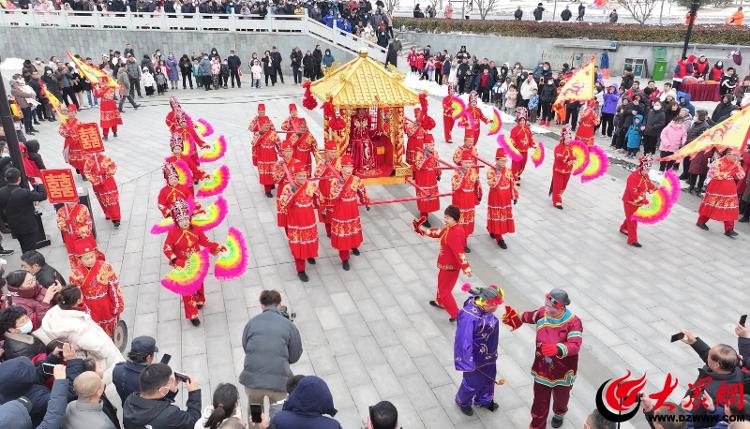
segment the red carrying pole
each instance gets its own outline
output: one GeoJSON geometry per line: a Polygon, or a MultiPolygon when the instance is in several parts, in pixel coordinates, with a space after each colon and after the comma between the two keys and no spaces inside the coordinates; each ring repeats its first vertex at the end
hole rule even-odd
{"type": "Polygon", "coordinates": [[[388,200],[372,201],[368,202],[370,206],[374,205],[394,203],[405,202],[415,201],[421,199],[441,197],[450,196],[453,194],[451,193],[442,193],[444,194],[433,195],[421,197],[414,197],[395,199],[388,200]]]}

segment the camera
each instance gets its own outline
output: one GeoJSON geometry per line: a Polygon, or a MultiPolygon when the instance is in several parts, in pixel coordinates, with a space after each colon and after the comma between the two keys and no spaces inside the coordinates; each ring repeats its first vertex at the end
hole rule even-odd
{"type": "Polygon", "coordinates": [[[290,314],[288,307],[283,305],[279,307],[279,310],[280,314],[289,320],[293,322],[296,317],[296,313],[292,312],[290,314]]]}

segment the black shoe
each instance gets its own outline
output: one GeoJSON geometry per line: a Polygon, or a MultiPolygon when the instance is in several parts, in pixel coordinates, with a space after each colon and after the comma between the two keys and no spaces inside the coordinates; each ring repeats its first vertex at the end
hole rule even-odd
{"type": "Polygon", "coordinates": [[[200,309],[202,309],[204,307],[204,303],[199,303],[198,305],[197,303],[197,308],[200,309]]]}
{"type": "Polygon", "coordinates": [[[265,192],[265,196],[269,198],[273,198],[273,196],[271,192],[265,192]]]}
{"type": "Polygon", "coordinates": [[[489,235],[493,240],[495,237],[494,233],[490,233],[489,235]]]}
{"type": "Polygon", "coordinates": [[[118,136],[116,132],[113,132],[113,137],[118,137],[118,136]]]}
{"type": "Polygon", "coordinates": [[[0,256],[7,256],[12,255],[14,254],[14,250],[10,249],[0,249],[0,256]]]}
{"type": "Polygon", "coordinates": [[[355,255],[355,256],[359,256],[360,254],[360,252],[358,248],[353,248],[351,251],[351,253],[355,255]]]}
{"type": "Polygon", "coordinates": [[[350,265],[348,260],[342,262],[342,267],[345,271],[349,271],[350,269],[350,265]]]}
{"type": "Polygon", "coordinates": [[[57,120],[53,117],[46,119],[50,122],[56,122],[57,120]]]}
{"type": "Polygon", "coordinates": [[[436,302],[437,301],[432,300],[428,302],[430,305],[440,309],[444,309],[445,308],[436,302]]]}
{"type": "Polygon", "coordinates": [[[551,426],[554,428],[558,428],[562,426],[563,422],[563,417],[554,415],[551,421],[551,426]]]}
{"type": "Polygon", "coordinates": [[[38,121],[34,121],[34,125],[40,125],[40,122],[38,121]]]}
{"type": "Polygon", "coordinates": [[[465,247],[464,252],[465,253],[471,253],[471,249],[469,247],[465,247]]]}
{"type": "Polygon", "coordinates": [[[697,223],[696,226],[705,231],[708,231],[709,229],[709,227],[705,224],[703,224],[697,223]]]}
{"type": "Polygon", "coordinates": [[[499,407],[499,405],[495,402],[493,401],[488,404],[479,405],[481,406],[479,407],[485,408],[492,412],[496,411],[499,407]]]}
{"type": "Polygon", "coordinates": [[[119,109],[117,110],[121,113],[125,112],[123,111],[125,110],[119,109]]]}
{"type": "Polygon", "coordinates": [[[301,271],[303,272],[298,272],[298,278],[303,282],[307,282],[309,281],[309,277],[307,275],[305,271],[301,271]]]}
{"type": "Polygon", "coordinates": [[[725,235],[731,238],[733,238],[739,235],[736,231],[732,230],[725,232],[725,235]]]}
{"type": "Polygon", "coordinates": [[[313,258],[307,258],[307,262],[310,264],[314,265],[316,264],[316,260],[313,258]]]}
{"type": "Polygon", "coordinates": [[[637,248],[641,248],[642,246],[639,242],[635,242],[633,243],[628,243],[629,245],[637,248]]]}
{"type": "Polygon", "coordinates": [[[422,225],[427,228],[430,228],[431,226],[431,225],[429,221],[425,221],[422,225]]]}
{"type": "Polygon", "coordinates": [[[103,140],[106,141],[108,141],[108,136],[103,136],[103,140]]]}
{"type": "Polygon", "coordinates": [[[474,414],[473,408],[470,406],[461,406],[459,405],[460,410],[464,415],[469,416],[473,416],[474,414]]]}
{"type": "Polygon", "coordinates": [[[556,204],[558,205],[554,205],[554,207],[560,210],[563,210],[563,206],[560,204],[556,204]]]}
{"type": "Polygon", "coordinates": [[[748,217],[744,217],[744,216],[738,220],[738,222],[743,223],[748,223],[750,220],[750,218],[748,217]]]}
{"type": "Polygon", "coordinates": [[[455,323],[456,321],[456,319],[454,318],[449,318],[449,322],[451,323],[455,323]]]}
{"type": "Polygon", "coordinates": [[[140,107],[142,106],[140,104],[136,104],[138,105],[134,106],[135,111],[136,110],[140,107]]]}
{"type": "Polygon", "coordinates": [[[200,325],[201,322],[200,321],[198,318],[193,318],[195,319],[190,319],[191,324],[196,327],[200,325]]]}
{"type": "Polygon", "coordinates": [[[119,228],[120,224],[120,221],[112,221],[115,228],[119,228]]]}
{"type": "Polygon", "coordinates": [[[507,249],[507,244],[503,241],[505,240],[498,240],[497,242],[498,246],[502,249],[507,249]]]}

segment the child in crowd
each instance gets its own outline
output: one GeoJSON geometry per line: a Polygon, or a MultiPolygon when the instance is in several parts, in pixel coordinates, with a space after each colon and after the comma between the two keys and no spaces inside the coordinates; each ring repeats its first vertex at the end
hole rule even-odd
{"type": "Polygon", "coordinates": [[[539,99],[538,90],[535,88],[533,88],[531,98],[530,96],[528,104],[529,116],[529,122],[536,123],[539,104],[539,99]]]}
{"type": "Polygon", "coordinates": [[[515,112],[516,107],[517,103],[518,92],[517,88],[515,84],[510,84],[508,88],[505,96],[505,100],[504,109],[506,113],[510,113],[515,112]]]}
{"type": "Polygon", "coordinates": [[[261,80],[263,76],[263,69],[258,59],[255,59],[253,64],[251,68],[252,87],[257,88],[261,88],[261,80]]]}
{"type": "Polygon", "coordinates": [[[164,94],[167,90],[168,86],[168,82],[166,76],[163,71],[161,67],[156,69],[154,77],[156,83],[158,95],[164,94]]]}
{"type": "Polygon", "coordinates": [[[156,88],[156,83],[154,77],[145,66],[142,71],[141,83],[143,84],[145,92],[147,96],[153,96],[155,92],[156,88]]]}
{"type": "Polygon", "coordinates": [[[634,158],[638,152],[640,148],[641,142],[641,124],[643,119],[642,115],[639,114],[634,116],[633,123],[629,128],[626,135],[627,143],[627,156],[630,158],[634,158]]]}

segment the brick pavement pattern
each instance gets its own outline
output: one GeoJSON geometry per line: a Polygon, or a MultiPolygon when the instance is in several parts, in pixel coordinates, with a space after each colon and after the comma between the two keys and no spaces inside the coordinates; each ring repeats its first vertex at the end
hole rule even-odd
{"type": "MultiPolygon", "coordinates": [[[[300,106],[302,91],[287,84],[270,90],[173,91],[192,118],[206,118],[230,145],[224,161],[233,173],[225,195],[229,202],[229,217],[209,236],[221,241],[230,225],[245,232],[251,250],[249,269],[241,278],[220,282],[211,277],[206,281],[206,306],[201,312],[202,325],[196,328],[183,318],[179,297],[160,286],[159,280],[169,269],[161,250],[164,236],[150,235],[149,228],[160,219],[155,200],[163,181],[160,165],[168,150],[169,133],[163,122],[169,107],[165,97],[143,98],[140,110],[126,109],[119,135],[105,143],[108,154],[117,162],[123,220],[119,231],[106,222],[97,203],[93,210],[100,247],[120,276],[130,336],[153,335],[161,351],[173,355],[171,365],[199,378],[205,407],[210,401],[212,391],[220,382],[237,382],[243,363],[241,332],[247,320],[260,312],[258,297],[261,289],[277,289],[296,316],[306,350],[293,372],[322,376],[330,386],[343,428],[359,428],[369,406],[384,398],[397,405],[403,428],[526,428],[530,420],[533,331],[528,324],[514,333],[501,329],[499,371],[508,382],[495,390],[500,409],[493,413],[479,409],[472,418],[462,415],[452,401],[462,375],[453,369],[453,328],[445,314],[427,305],[435,292],[437,243],[413,233],[410,222],[417,213],[414,203],[380,205],[362,214],[365,239],[360,257],[351,257],[351,272],[342,271],[337,254],[323,238],[318,265],[308,267],[309,284],[298,281],[283,232],[275,223],[275,199],[265,198],[250,160],[248,122],[256,111],[256,102],[263,101],[277,128],[286,116],[289,100],[297,101],[313,132],[321,142],[322,118],[319,110],[310,112],[300,106]]],[[[686,344],[669,344],[669,336],[682,327],[692,329],[710,343],[737,344],[732,327],[748,298],[741,281],[750,231],[746,224],[738,224],[739,238],[731,241],[714,225],[709,233],[695,228],[695,207],[677,206],[666,222],[640,228],[642,249],[628,247],[618,229],[623,216],[621,202],[625,170],[612,165],[612,173],[583,186],[574,176],[565,195],[565,210],[554,209],[548,196],[552,162],[549,157],[539,170],[530,165],[523,177],[519,203],[514,208],[517,233],[505,237],[510,249],[503,251],[485,234],[486,198],[477,209],[477,231],[468,241],[477,282],[504,286],[508,303],[523,311],[543,304],[543,294],[553,287],[566,288],[585,329],[579,376],[574,388],[565,427],[580,427],[594,405],[594,392],[605,379],[622,375],[628,370],[648,373],[648,393],[660,389],[667,371],[678,377],[682,390],[693,380],[700,361],[686,344]]],[[[42,250],[50,264],[67,273],[65,251],[48,204],[42,203],[45,225],[54,245],[42,250]]],[[[45,124],[38,135],[48,167],[62,167],[62,140],[52,126],[45,124]]],[[[369,187],[373,200],[412,196],[413,190],[403,185],[369,187]]],[[[491,137],[480,137],[479,156],[492,161],[496,146],[491,137]]],[[[449,159],[457,144],[448,145],[435,133],[442,159],[449,159]]],[[[539,136],[550,155],[557,141],[555,136],[539,136]]],[[[80,112],[81,121],[98,121],[97,109],[80,112]]],[[[441,116],[439,100],[432,97],[430,112],[438,121],[441,116]]],[[[439,191],[450,192],[449,175],[444,173],[439,191]]],[[[622,427],[646,427],[638,418],[622,427]]],[[[18,253],[8,258],[10,267],[18,267],[18,253]]],[[[18,251],[17,242],[6,237],[5,245],[18,251]]],[[[466,298],[458,286],[454,292],[460,303],[466,298]]],[[[455,129],[455,142],[464,131],[455,129]]],[[[443,197],[442,208],[451,201],[443,197]]]]}

